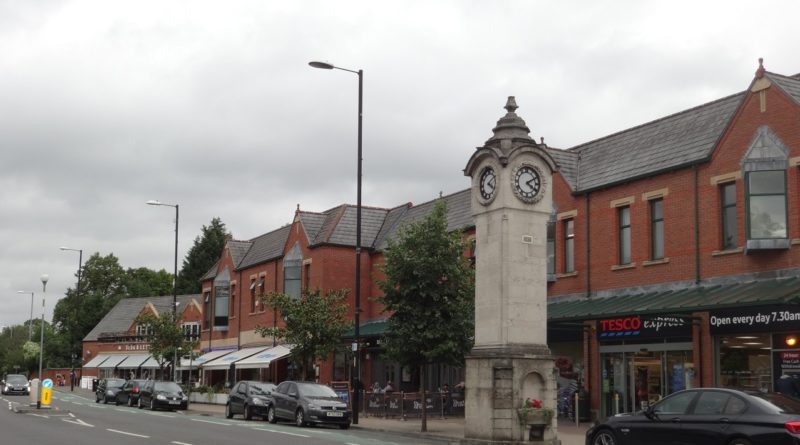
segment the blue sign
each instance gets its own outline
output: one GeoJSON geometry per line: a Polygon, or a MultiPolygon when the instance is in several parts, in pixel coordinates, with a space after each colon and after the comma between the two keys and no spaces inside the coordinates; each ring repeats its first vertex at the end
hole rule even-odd
{"type": "Polygon", "coordinates": [[[53,386],[53,382],[50,378],[43,380],[42,385],[45,388],[52,388],[53,386]]]}

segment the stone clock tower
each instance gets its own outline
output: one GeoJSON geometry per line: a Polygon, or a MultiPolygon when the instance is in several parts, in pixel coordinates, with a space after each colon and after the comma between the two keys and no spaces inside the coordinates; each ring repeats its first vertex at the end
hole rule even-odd
{"type": "Polygon", "coordinates": [[[518,443],[534,440],[544,444],[557,444],[555,415],[550,426],[532,429],[519,421],[517,410],[522,407],[526,398],[541,400],[546,407],[556,411],[556,387],[554,361],[547,344],[547,281],[546,228],[552,209],[552,173],[557,168],[546,150],[532,139],[525,123],[515,112],[517,106],[514,97],[509,97],[505,107],[507,114],[499,120],[490,139],[473,153],[464,171],[472,180],[471,206],[476,228],[475,344],[467,359],[465,444],[518,443]]]}

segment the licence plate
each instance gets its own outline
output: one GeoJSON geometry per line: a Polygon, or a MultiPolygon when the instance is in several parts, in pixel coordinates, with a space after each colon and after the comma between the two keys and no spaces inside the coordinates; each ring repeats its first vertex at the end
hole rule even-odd
{"type": "Polygon", "coordinates": [[[180,401],[169,401],[169,404],[172,405],[179,405],[180,403],[180,401]]]}
{"type": "Polygon", "coordinates": [[[342,417],[344,416],[344,412],[339,412],[333,411],[335,412],[327,412],[327,416],[330,417],[342,417]]]}

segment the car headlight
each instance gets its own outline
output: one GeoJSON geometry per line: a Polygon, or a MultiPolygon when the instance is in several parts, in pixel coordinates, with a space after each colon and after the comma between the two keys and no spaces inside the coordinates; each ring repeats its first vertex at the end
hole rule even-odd
{"type": "Polygon", "coordinates": [[[159,400],[166,400],[166,398],[163,394],[159,394],[155,397],[159,400]]]}
{"type": "Polygon", "coordinates": [[[262,399],[258,398],[253,398],[253,404],[258,405],[264,405],[264,401],[262,399]]]}
{"type": "Polygon", "coordinates": [[[114,395],[113,391],[109,390],[107,390],[106,393],[107,395],[112,396],[114,395]]]}

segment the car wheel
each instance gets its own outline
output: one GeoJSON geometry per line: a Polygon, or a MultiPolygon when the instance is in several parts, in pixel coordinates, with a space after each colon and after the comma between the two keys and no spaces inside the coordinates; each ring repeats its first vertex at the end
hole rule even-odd
{"type": "Polygon", "coordinates": [[[298,409],[296,413],[295,420],[295,422],[298,427],[302,427],[305,426],[306,422],[305,423],[304,413],[302,409],[298,409]]]}
{"type": "Polygon", "coordinates": [[[349,423],[347,424],[341,424],[340,423],[339,428],[345,430],[350,428],[350,424],[349,423]]]}
{"type": "Polygon", "coordinates": [[[252,420],[253,416],[251,407],[247,405],[245,405],[244,408],[244,416],[245,420],[252,420]]]}
{"type": "Polygon", "coordinates": [[[737,438],[730,441],[728,445],[752,445],[752,442],[747,439],[743,438],[737,438]]]}
{"type": "Polygon", "coordinates": [[[277,422],[277,418],[275,414],[275,410],[273,406],[269,406],[268,408],[267,415],[267,421],[272,424],[274,424],[277,422]]]}
{"type": "Polygon", "coordinates": [[[151,411],[155,411],[156,409],[155,405],[154,400],[152,397],[149,404],[149,408],[151,411]]]}
{"type": "Polygon", "coordinates": [[[602,429],[595,434],[592,440],[591,445],[616,445],[617,443],[616,439],[612,431],[608,429],[602,429]]]}
{"type": "Polygon", "coordinates": [[[233,417],[233,413],[229,402],[225,407],[225,417],[229,419],[230,419],[233,417]]]}

